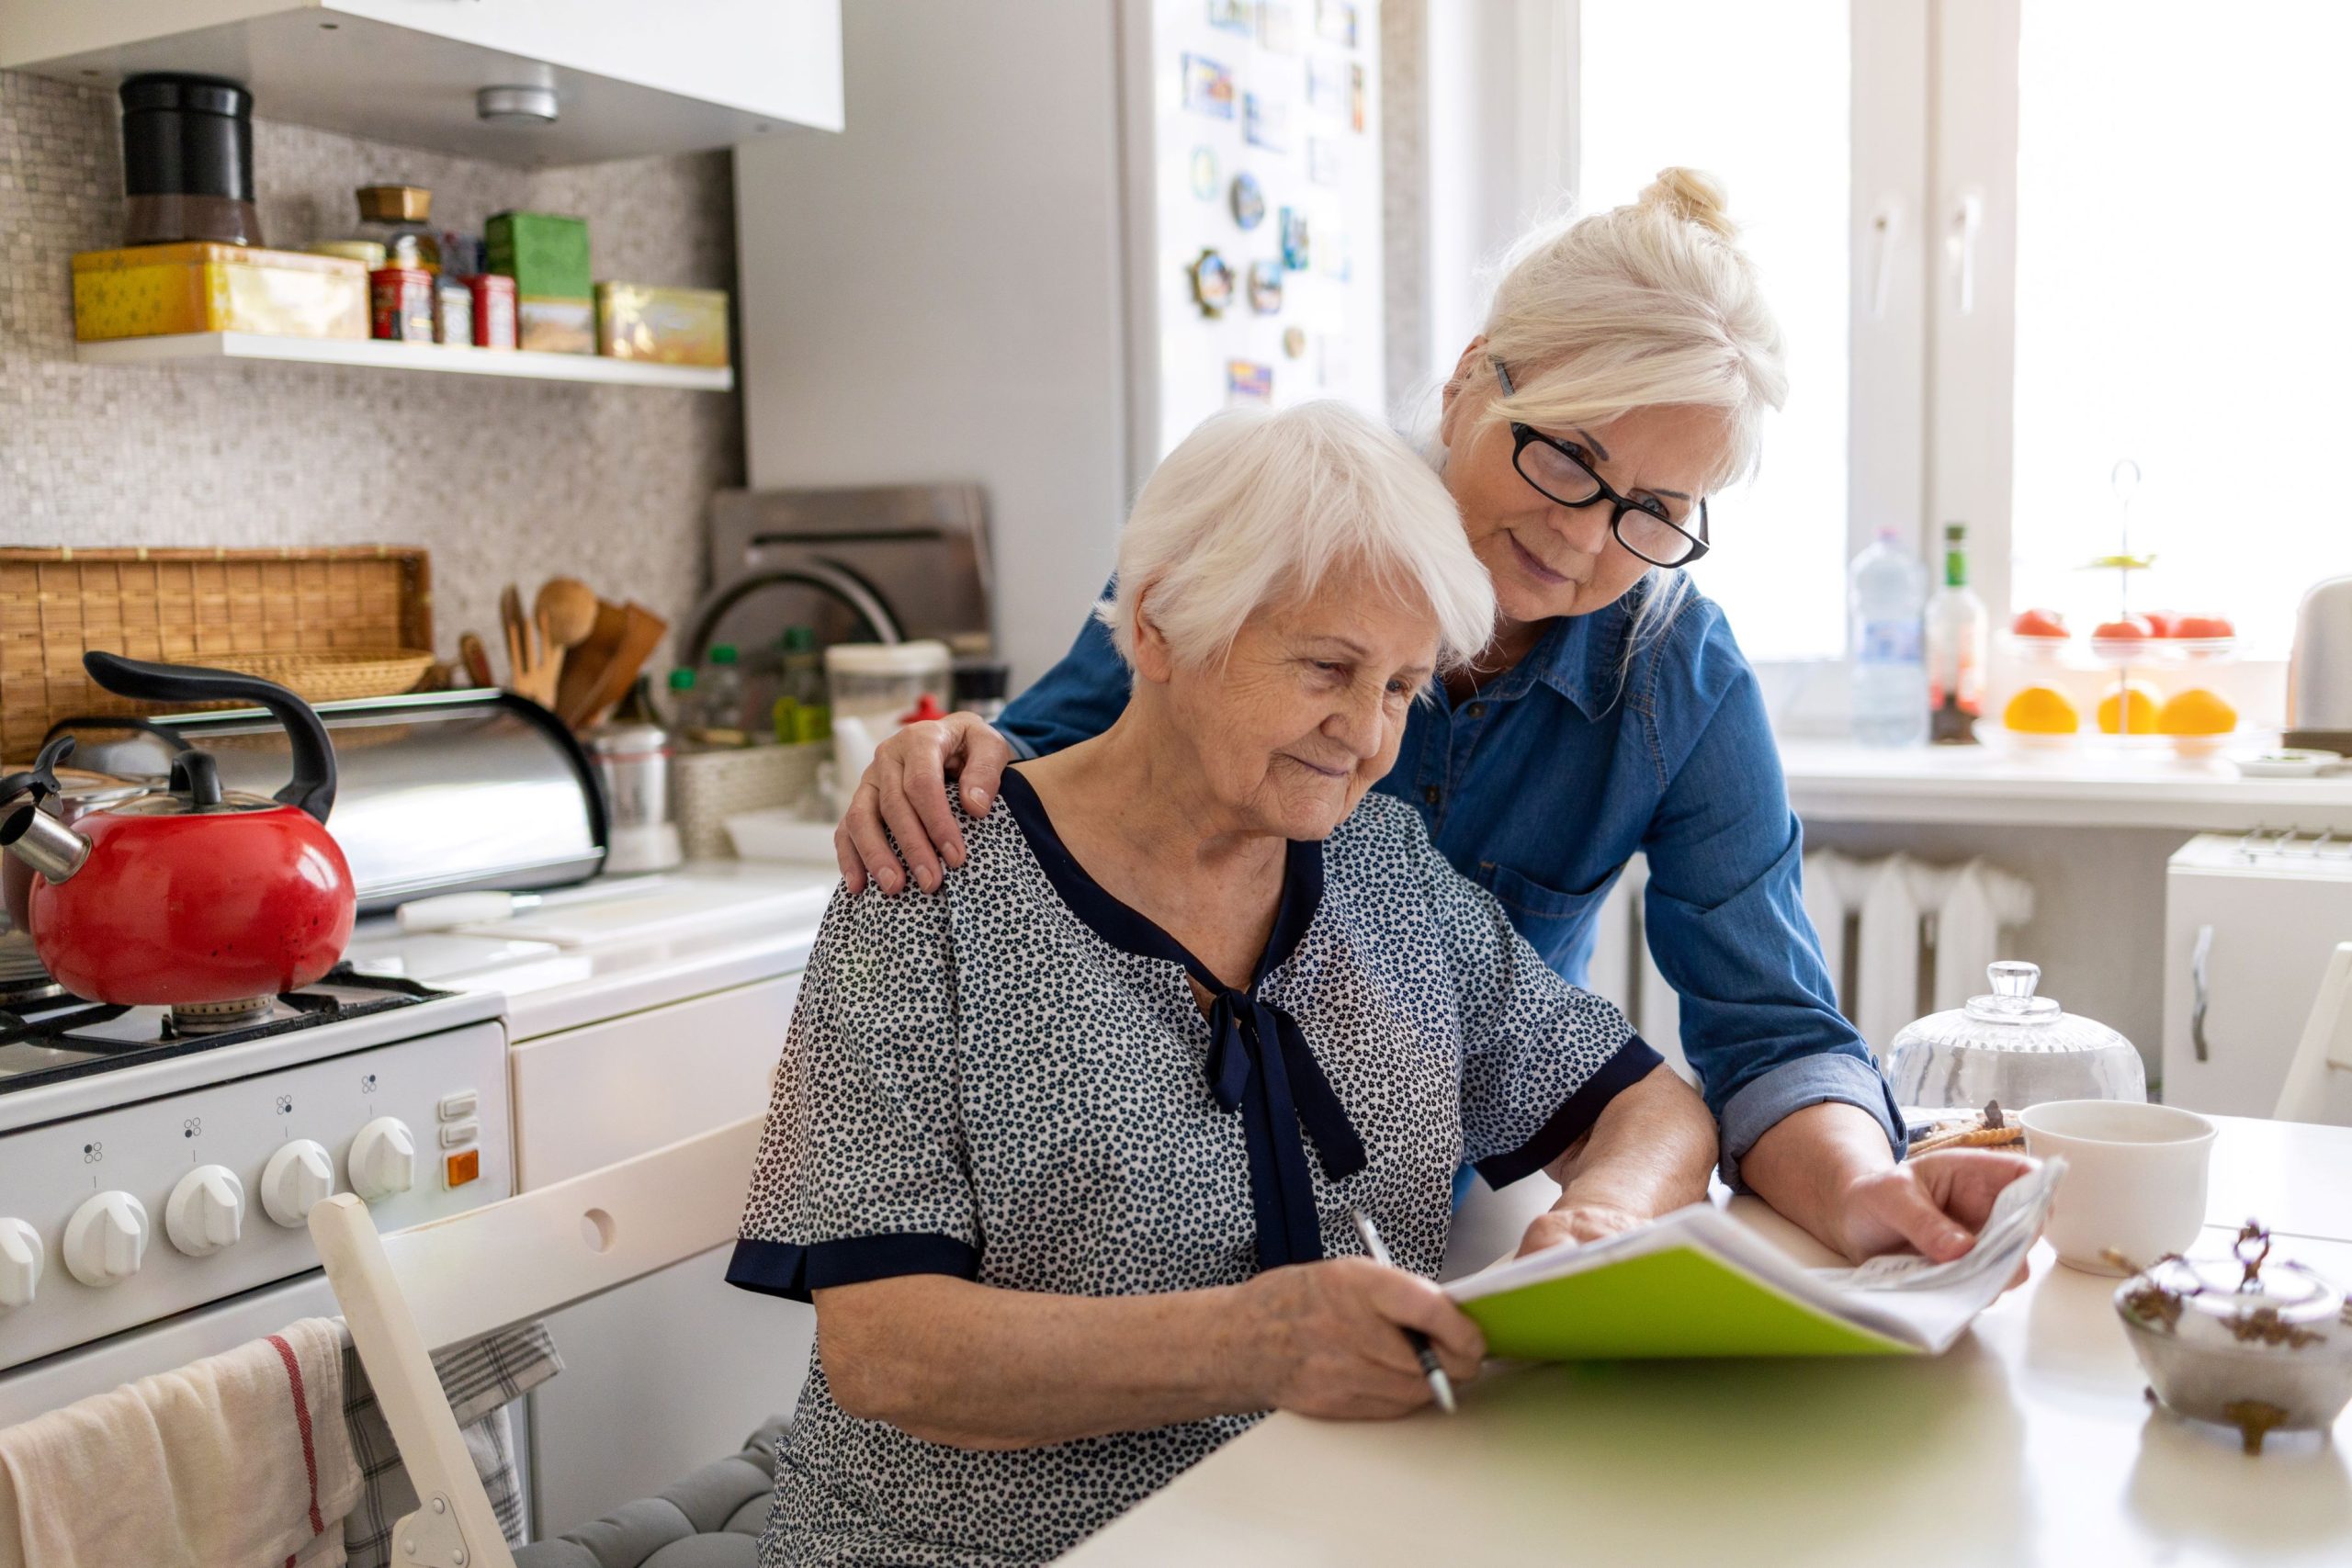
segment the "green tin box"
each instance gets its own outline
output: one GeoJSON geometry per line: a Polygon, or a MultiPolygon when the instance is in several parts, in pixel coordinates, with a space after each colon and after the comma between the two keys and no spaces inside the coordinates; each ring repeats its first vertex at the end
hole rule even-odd
{"type": "Polygon", "coordinates": [[[508,210],[490,217],[485,231],[488,271],[514,277],[519,297],[589,300],[593,298],[588,229],[585,220],[543,213],[508,210]]]}

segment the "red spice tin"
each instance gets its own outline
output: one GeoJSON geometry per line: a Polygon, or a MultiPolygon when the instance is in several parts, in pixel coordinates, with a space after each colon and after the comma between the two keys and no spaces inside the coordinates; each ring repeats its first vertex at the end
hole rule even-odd
{"type": "Polygon", "coordinates": [[[372,337],[381,339],[431,343],[435,340],[434,275],[423,270],[387,266],[370,273],[372,337]]]}
{"type": "Polygon", "coordinates": [[[466,279],[473,299],[473,343],[479,347],[511,350],[517,348],[518,335],[515,280],[510,276],[482,273],[466,279]]]}

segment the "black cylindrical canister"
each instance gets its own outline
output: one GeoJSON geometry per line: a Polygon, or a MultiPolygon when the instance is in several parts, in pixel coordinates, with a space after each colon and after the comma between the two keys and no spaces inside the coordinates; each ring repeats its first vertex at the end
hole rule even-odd
{"type": "Polygon", "coordinates": [[[126,79],[121,87],[127,207],[125,243],[132,245],[197,241],[258,245],[262,240],[254,197],[250,93],[239,84],[219,77],[153,73],[126,79]]]}

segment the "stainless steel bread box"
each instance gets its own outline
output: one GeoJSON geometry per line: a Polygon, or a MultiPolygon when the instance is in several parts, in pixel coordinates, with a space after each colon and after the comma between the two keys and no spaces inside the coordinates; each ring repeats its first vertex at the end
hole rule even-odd
{"type": "MultiPolygon", "coordinates": [[[[465,690],[317,705],[335,752],[339,786],[327,825],[351,864],[362,913],[379,911],[424,894],[481,889],[528,890],[580,881],[600,871],[608,840],[607,816],[590,762],[570,733],[547,710],[500,690],[465,690]]],[[[141,729],[101,719],[68,725],[80,739],[75,764],[125,776],[167,774],[174,735],[214,753],[225,785],[267,795],[284,783],[290,764],[285,731],[258,708],[157,715],[141,729]]]]}

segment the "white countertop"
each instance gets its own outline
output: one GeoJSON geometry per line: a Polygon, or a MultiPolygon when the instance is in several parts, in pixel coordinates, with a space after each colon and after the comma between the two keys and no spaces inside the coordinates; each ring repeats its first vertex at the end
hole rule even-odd
{"type": "Polygon", "coordinates": [[[834,867],[761,862],[696,862],[654,876],[604,878],[593,898],[524,911],[503,921],[465,925],[447,931],[404,934],[387,917],[369,920],[356,933],[348,956],[358,966],[460,991],[497,991],[505,995],[509,1040],[516,1043],[801,968],[839,876],[834,867]]]}
{"type": "MultiPolygon", "coordinates": [[[[2036,1248],[2030,1283],[2003,1297],[1946,1356],[1897,1361],[1815,1359],[1494,1367],[1464,1394],[1463,1415],[1380,1423],[1321,1422],[1279,1413],[1186,1473],[1065,1560],[1079,1564],[1295,1565],[1578,1562],[1655,1566],[1796,1562],[1881,1568],[1893,1564],[2342,1564],[2352,1559],[2352,1416],[2337,1423],[2332,1441],[2274,1436],[2263,1457],[2244,1456],[2234,1436],[2190,1427],[2146,1404],[2143,1379],[2109,1303],[2116,1282],[2059,1267],[2045,1244],[2036,1248]]],[[[2352,1132],[2221,1118],[2207,1244],[2221,1248],[2250,1208],[2282,1232],[2278,1255],[2302,1258],[2338,1280],[2352,1280],[2352,1132]]],[[[1821,1250],[1753,1200],[1736,1200],[1733,1211],[1814,1262],[1821,1250]]]]}
{"type": "Polygon", "coordinates": [[[1846,741],[1783,738],[1779,744],[1792,807],[1808,821],[1934,822],[1989,825],[2133,827],[2228,831],[2256,827],[2352,829],[2352,773],[2310,779],[2248,779],[2221,758],[2188,760],[2166,754],[2120,754],[2090,747],[2038,754],[2003,744],[1965,747],[1867,748],[1846,741]]]}

